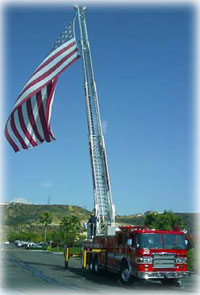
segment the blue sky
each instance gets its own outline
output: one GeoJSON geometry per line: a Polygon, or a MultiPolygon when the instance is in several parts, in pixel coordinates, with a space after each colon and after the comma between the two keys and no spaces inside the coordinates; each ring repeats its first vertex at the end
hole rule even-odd
{"type": "MultiPolygon", "coordinates": [[[[193,92],[194,74],[193,62],[194,38],[194,11],[192,6],[123,6],[96,6],[88,5],[87,16],[88,31],[98,92],[101,116],[103,122],[113,197],[118,215],[130,214],[152,210],[162,211],[166,209],[176,212],[195,212],[194,191],[194,157],[193,153],[194,145],[193,135],[194,125],[194,96],[193,92]]],[[[87,209],[93,209],[92,181],[88,146],[86,112],[84,98],[83,78],[81,58],[60,76],[57,86],[52,115],[51,126],[56,138],[54,143],[45,143],[28,151],[24,150],[15,154],[4,138],[6,166],[5,164],[6,181],[4,200],[9,201],[15,198],[22,197],[36,204],[45,204],[50,196],[50,203],[79,205],[87,209]]],[[[72,5],[53,6],[44,6],[7,5],[4,10],[5,26],[4,42],[5,62],[5,108],[3,122],[6,122],[15,100],[29,77],[44,58],[63,29],[73,17],[72,5]]],[[[76,34],[79,41],[78,28],[76,25],[76,34]]]]}

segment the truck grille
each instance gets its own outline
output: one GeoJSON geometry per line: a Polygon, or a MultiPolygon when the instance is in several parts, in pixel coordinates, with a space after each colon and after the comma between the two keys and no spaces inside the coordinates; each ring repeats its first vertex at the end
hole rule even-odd
{"type": "Polygon", "coordinates": [[[175,254],[161,253],[155,253],[157,254],[153,254],[153,268],[174,268],[175,266],[175,254]]]}

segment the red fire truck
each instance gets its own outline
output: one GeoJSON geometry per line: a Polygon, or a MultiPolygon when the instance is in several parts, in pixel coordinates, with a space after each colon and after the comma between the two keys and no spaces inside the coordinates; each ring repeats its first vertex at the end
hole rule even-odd
{"type": "MultiPolygon", "coordinates": [[[[88,228],[88,240],[84,243],[82,253],[82,263],[83,269],[89,268],[90,271],[98,272],[101,268],[114,272],[120,273],[121,281],[125,283],[129,282],[131,277],[146,279],[158,279],[165,283],[177,283],[178,280],[188,275],[186,263],[186,248],[184,232],[175,230],[167,231],[148,229],[147,227],[127,226],[116,227],[115,222],[115,207],[112,200],[111,188],[108,169],[105,145],[100,115],[96,85],[95,81],[87,30],[85,13],[86,7],[75,6],[78,17],[80,33],[81,55],[82,55],[87,116],[89,136],[89,146],[92,172],[94,199],[93,221],[90,222],[88,228]]],[[[67,267],[70,254],[69,248],[66,248],[65,257],[65,264],[67,267]]]]}
{"type": "Polygon", "coordinates": [[[90,241],[85,242],[84,244],[82,256],[82,263],[83,267],[88,267],[90,271],[98,273],[102,269],[121,274],[120,275],[120,279],[122,283],[128,283],[132,278],[151,279],[161,280],[163,284],[181,284],[180,278],[188,276],[187,265],[185,235],[183,231],[171,230],[172,231],[156,230],[150,229],[146,227],[134,226],[121,226],[116,232],[115,236],[109,236],[95,237],[90,241]]]}

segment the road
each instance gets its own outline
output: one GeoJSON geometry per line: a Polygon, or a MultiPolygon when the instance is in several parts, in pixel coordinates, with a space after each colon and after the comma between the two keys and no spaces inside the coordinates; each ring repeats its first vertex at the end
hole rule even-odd
{"type": "Polygon", "coordinates": [[[94,294],[127,294],[147,294],[155,294],[155,292],[159,294],[169,294],[196,293],[198,292],[197,287],[198,277],[197,275],[193,275],[189,278],[184,279],[182,288],[170,287],[163,287],[160,282],[149,281],[143,286],[137,286],[132,282],[128,287],[120,286],[117,275],[105,273],[97,275],[86,272],[85,276],[82,275],[79,258],[70,258],[68,271],[64,269],[63,256],[62,254],[52,253],[45,251],[35,251],[20,249],[13,245],[0,245],[2,262],[1,269],[1,287],[5,294],[9,293],[18,294],[52,293],[57,294],[65,292],[69,293],[94,294]]]}

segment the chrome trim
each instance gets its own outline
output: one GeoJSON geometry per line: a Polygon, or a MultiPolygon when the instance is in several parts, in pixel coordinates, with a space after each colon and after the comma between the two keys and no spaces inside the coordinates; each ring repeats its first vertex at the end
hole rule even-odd
{"type": "Polygon", "coordinates": [[[153,260],[154,259],[150,256],[142,256],[140,257],[136,256],[135,259],[135,263],[140,264],[152,264],[153,260]]]}
{"type": "Polygon", "coordinates": [[[167,278],[165,279],[177,278],[181,278],[185,277],[190,276],[190,272],[188,271],[177,272],[173,271],[165,272],[142,272],[138,271],[137,273],[139,278],[148,279],[160,279],[167,278]]]}
{"type": "Polygon", "coordinates": [[[167,268],[165,269],[173,268],[175,267],[176,259],[176,254],[174,253],[168,253],[164,252],[162,253],[154,253],[152,254],[153,260],[153,268],[167,268]]]}

